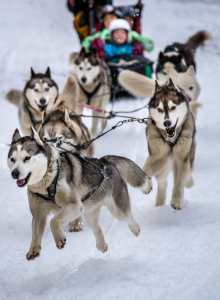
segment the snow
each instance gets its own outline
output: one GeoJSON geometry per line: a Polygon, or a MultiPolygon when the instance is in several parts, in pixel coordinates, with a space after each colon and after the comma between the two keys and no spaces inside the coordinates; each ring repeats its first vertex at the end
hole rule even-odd
{"type": "MultiPolygon", "coordinates": [[[[186,192],[186,202],[183,211],[173,211],[168,202],[163,208],[154,207],[155,190],[148,196],[143,195],[138,191],[130,189],[134,214],[141,227],[141,235],[137,238],[133,237],[125,224],[112,219],[109,213],[103,210],[100,222],[104,230],[109,249],[105,255],[97,252],[92,234],[86,224],[83,233],[67,233],[67,244],[64,250],[57,250],[48,227],[44,236],[41,256],[32,262],[26,261],[25,254],[28,249],[31,236],[31,219],[25,190],[18,189],[11,178],[6,164],[7,150],[5,144],[9,143],[14,128],[18,126],[17,109],[5,101],[4,95],[10,87],[21,88],[29,75],[29,69],[31,65],[38,71],[44,71],[49,64],[55,79],[62,87],[68,73],[68,56],[71,51],[80,49],[76,34],[72,32],[71,16],[65,8],[65,1],[39,0],[8,1],[0,0],[0,33],[1,37],[0,60],[1,70],[0,87],[1,106],[0,133],[0,175],[1,205],[0,232],[1,237],[0,252],[0,300],[23,299],[88,299],[171,300],[220,300],[219,278],[220,274],[220,234],[219,170],[220,166],[219,153],[220,149],[219,138],[220,119],[219,110],[216,106],[218,102],[218,84],[220,73],[219,19],[220,9],[219,1],[187,1],[167,0],[147,1],[144,16],[144,33],[154,38],[157,47],[151,57],[156,58],[158,51],[170,42],[183,41],[197,30],[206,29],[213,33],[213,40],[204,48],[199,50],[196,58],[198,65],[198,77],[202,87],[201,99],[203,106],[199,113],[197,123],[197,150],[195,170],[195,186],[186,192]]],[[[143,125],[133,124],[121,128],[98,141],[96,145],[96,155],[117,154],[126,156],[136,161],[142,166],[147,155],[147,147],[143,125]]],[[[115,109],[129,109],[140,106],[144,103],[140,101],[121,102],[116,105],[115,109]]],[[[145,112],[141,112],[137,116],[144,116],[145,112]]]]}

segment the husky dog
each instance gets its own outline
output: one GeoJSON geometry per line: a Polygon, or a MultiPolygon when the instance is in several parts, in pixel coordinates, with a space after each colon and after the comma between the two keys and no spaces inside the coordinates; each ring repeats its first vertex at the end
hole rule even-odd
{"type": "MultiPolygon", "coordinates": [[[[54,144],[59,150],[64,151],[71,151],[74,144],[75,145],[81,145],[86,142],[87,142],[91,139],[89,131],[83,123],[80,118],[71,114],[66,110],[65,111],[61,110],[57,110],[48,114],[44,120],[41,128],[39,132],[41,139],[47,142],[54,144]]],[[[74,221],[69,223],[69,231],[78,231],[82,230],[82,221],[80,217],[74,221]]],[[[88,157],[92,157],[94,150],[92,144],[86,149],[81,151],[82,154],[88,157]]]]}
{"type": "Polygon", "coordinates": [[[11,90],[7,95],[7,99],[12,102],[16,103],[19,107],[19,118],[23,134],[27,135],[31,135],[31,127],[38,128],[42,121],[43,115],[48,113],[54,109],[58,104],[58,98],[59,94],[58,87],[55,81],[51,77],[50,67],[48,67],[45,73],[35,73],[32,67],[31,70],[31,77],[27,82],[24,88],[23,92],[16,90],[11,90]]]}
{"type": "Polygon", "coordinates": [[[181,209],[183,205],[184,193],[184,187],[191,187],[193,184],[192,173],[195,151],[195,124],[193,115],[190,111],[188,101],[184,94],[175,87],[171,79],[166,86],[161,87],[157,84],[156,84],[154,96],[151,99],[149,105],[149,114],[151,119],[146,131],[148,143],[149,157],[146,161],[144,167],[145,172],[157,178],[158,186],[156,201],[156,205],[159,206],[164,204],[166,199],[167,177],[169,171],[173,168],[174,182],[171,205],[175,209],[181,209]]]}
{"type": "Polygon", "coordinates": [[[25,86],[23,91],[17,90],[10,90],[6,96],[9,101],[19,106],[19,116],[21,127],[23,134],[27,135],[31,135],[31,127],[38,129],[42,122],[43,117],[52,111],[59,108],[67,108],[70,110],[74,110],[74,101],[73,99],[74,95],[70,95],[69,91],[73,81],[68,80],[61,95],[59,95],[59,91],[56,82],[52,79],[51,74],[49,66],[45,73],[35,73],[32,67],[30,76],[31,75],[25,86]]]}
{"type": "Polygon", "coordinates": [[[106,206],[110,211],[114,217],[126,221],[131,232],[137,236],[140,231],[139,225],[135,221],[131,211],[129,196],[126,182],[135,187],[139,188],[145,193],[151,192],[151,180],[134,162],[126,158],[115,156],[105,156],[99,159],[85,158],[78,154],[66,152],[60,153],[55,147],[43,142],[38,134],[35,130],[33,136],[21,137],[18,130],[15,130],[8,155],[8,165],[11,171],[11,175],[16,181],[18,187],[22,187],[27,186],[28,198],[31,212],[33,216],[32,225],[32,239],[29,251],[26,256],[28,260],[33,259],[40,254],[42,237],[45,227],[48,214],[52,212],[54,215],[50,223],[50,227],[57,247],[60,249],[65,246],[66,239],[61,225],[80,217],[83,208],[85,217],[95,236],[97,249],[103,252],[107,251],[107,245],[105,241],[103,233],[98,223],[99,219],[99,213],[102,206],[106,206]]]}
{"type": "Polygon", "coordinates": [[[205,31],[199,31],[193,35],[188,39],[186,43],[174,43],[166,47],[164,51],[159,53],[158,62],[156,68],[156,76],[158,81],[162,84],[166,82],[169,78],[169,71],[171,68],[176,70],[178,72],[185,72],[189,66],[193,66],[195,71],[196,71],[195,53],[197,48],[204,44],[205,41],[211,38],[209,33],[205,31]]]}
{"type": "MultiPolygon", "coordinates": [[[[186,95],[188,99],[191,111],[196,115],[197,110],[201,105],[201,103],[197,101],[200,93],[200,86],[197,80],[195,72],[193,66],[189,66],[189,68],[184,72],[179,73],[174,70],[176,69],[171,68],[169,75],[172,80],[177,88],[181,89],[186,95]]],[[[136,96],[145,97],[152,97],[154,94],[156,83],[155,79],[150,79],[142,75],[135,72],[126,70],[121,72],[119,76],[119,83],[132,94],[136,96]]],[[[166,82],[162,83],[166,85],[166,82]]]]}
{"type": "MultiPolygon", "coordinates": [[[[109,102],[111,94],[111,79],[110,72],[107,65],[101,60],[95,52],[86,53],[83,47],[79,53],[72,53],[70,56],[70,62],[73,68],[73,72],[70,76],[75,78],[77,93],[76,91],[78,108],[77,112],[81,112],[83,108],[79,106],[85,104],[86,104],[105,110],[107,105],[109,102]]],[[[106,120],[104,119],[93,118],[93,120],[91,132],[94,137],[97,133],[98,128],[99,124],[99,120],[101,123],[101,131],[105,128],[106,124],[106,120]]],[[[93,110],[94,117],[101,116],[105,116],[105,112],[98,112],[95,110],[93,110]]]]}

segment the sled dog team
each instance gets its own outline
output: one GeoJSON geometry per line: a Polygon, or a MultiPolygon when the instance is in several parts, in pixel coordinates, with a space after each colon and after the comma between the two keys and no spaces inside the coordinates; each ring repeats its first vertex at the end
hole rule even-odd
{"type": "Polygon", "coordinates": [[[32,215],[32,240],[26,256],[29,261],[40,255],[42,238],[45,228],[48,215],[54,213],[49,225],[56,245],[59,249],[64,248],[66,240],[62,225],[69,223],[69,231],[78,231],[82,229],[81,218],[83,214],[95,237],[97,249],[103,252],[107,251],[108,247],[102,230],[99,224],[99,214],[102,207],[107,207],[113,216],[118,219],[127,222],[130,231],[136,236],[140,233],[140,228],[132,213],[128,191],[127,184],[140,189],[143,193],[148,194],[152,188],[151,177],[155,177],[157,181],[157,187],[156,206],[162,206],[166,200],[167,179],[168,173],[172,170],[174,178],[171,206],[175,209],[181,209],[183,205],[184,188],[193,186],[192,172],[195,154],[195,118],[199,105],[198,98],[200,91],[200,87],[196,77],[196,67],[194,55],[197,48],[209,38],[209,33],[202,31],[190,37],[185,44],[175,43],[166,47],[164,51],[159,54],[156,70],[156,81],[131,71],[122,71],[118,79],[120,84],[131,93],[137,96],[150,97],[148,109],[150,119],[146,129],[149,156],[145,162],[143,170],[134,162],[124,157],[109,155],[97,159],[93,157],[94,149],[92,143],[87,149],[79,150],[78,146],[88,141],[106,127],[105,109],[110,99],[111,81],[108,68],[104,62],[97,57],[96,53],[86,53],[83,49],[78,53],[71,54],[70,59],[72,70],[61,94],[48,67],[45,73],[37,73],[31,68],[30,78],[22,91],[18,90],[10,90],[7,95],[7,99],[18,106],[20,124],[22,136],[17,128],[13,135],[8,155],[8,164],[12,176],[18,187],[27,186],[28,201],[32,215]],[[102,109],[93,111],[93,116],[102,118],[93,118],[91,133],[81,119],[80,115],[86,105],[102,109]]]}

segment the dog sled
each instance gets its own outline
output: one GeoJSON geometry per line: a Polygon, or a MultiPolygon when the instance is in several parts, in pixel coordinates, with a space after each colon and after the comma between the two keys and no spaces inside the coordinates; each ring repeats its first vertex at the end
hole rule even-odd
{"type": "MultiPolygon", "coordinates": [[[[153,62],[144,56],[143,49],[141,50],[137,48],[137,55],[133,54],[132,56],[121,56],[113,57],[109,60],[105,61],[109,67],[111,75],[112,83],[111,92],[113,100],[126,97],[127,98],[135,98],[122,88],[119,84],[117,79],[119,74],[122,70],[130,70],[135,71],[150,78],[152,77],[153,71],[153,62]]],[[[79,36],[80,42],[86,37],[98,31],[102,30],[104,26],[101,16],[102,12],[102,8],[108,4],[113,5],[112,0],[100,1],[88,0],[90,1],[79,1],[80,5],[78,11],[76,5],[71,7],[71,3],[77,3],[77,1],[68,0],[68,7],[70,11],[72,11],[75,17],[74,26],[79,36]],[[83,12],[84,18],[82,18],[81,14],[83,12]],[[79,27],[79,22],[83,26],[79,27]],[[81,21],[77,20],[81,17],[81,21]],[[84,11],[82,12],[82,8],[84,11]]],[[[141,0],[140,0],[134,5],[114,6],[114,13],[120,18],[131,17],[133,21],[133,25],[132,30],[137,32],[137,33],[141,34],[141,20],[143,8],[143,4],[141,0]]],[[[93,49],[97,50],[96,48],[93,49]]]]}

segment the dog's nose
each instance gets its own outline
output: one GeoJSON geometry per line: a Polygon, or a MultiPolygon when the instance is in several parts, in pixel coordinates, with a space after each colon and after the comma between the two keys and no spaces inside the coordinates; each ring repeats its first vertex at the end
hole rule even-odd
{"type": "Polygon", "coordinates": [[[86,77],[82,77],[81,80],[83,83],[86,83],[87,79],[86,77]]]}
{"type": "Polygon", "coordinates": [[[165,120],[164,122],[164,126],[167,128],[171,126],[171,121],[169,120],[165,120]]]}
{"type": "Polygon", "coordinates": [[[40,101],[40,103],[43,107],[46,103],[46,99],[45,98],[41,98],[40,101]]]}
{"type": "Polygon", "coordinates": [[[19,169],[14,169],[11,174],[14,179],[18,179],[20,174],[18,170],[19,169]]]}

